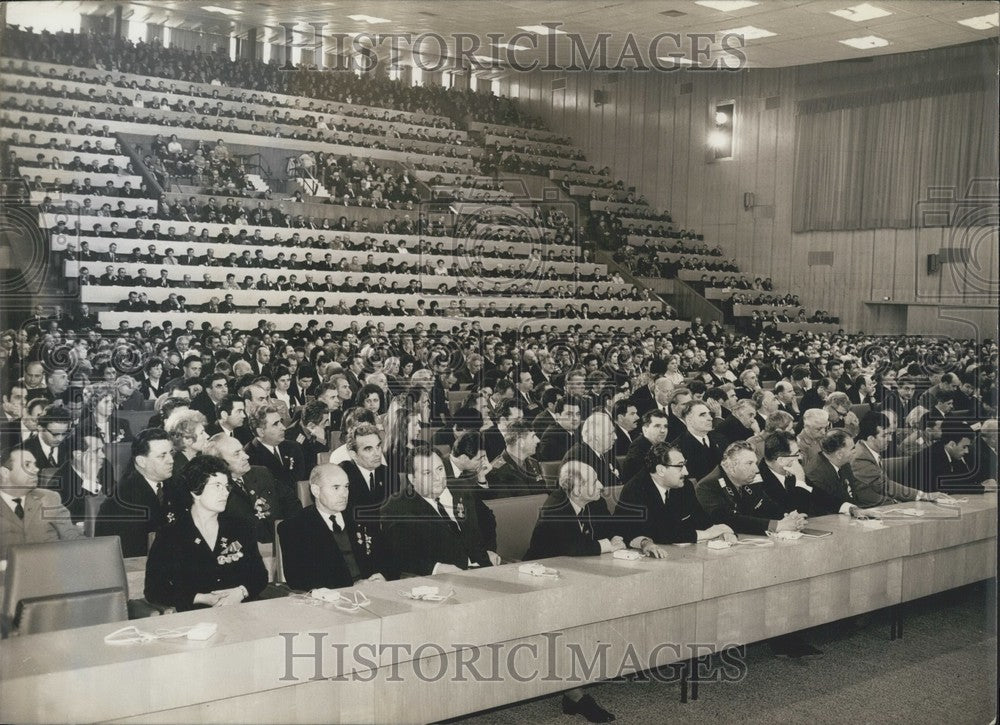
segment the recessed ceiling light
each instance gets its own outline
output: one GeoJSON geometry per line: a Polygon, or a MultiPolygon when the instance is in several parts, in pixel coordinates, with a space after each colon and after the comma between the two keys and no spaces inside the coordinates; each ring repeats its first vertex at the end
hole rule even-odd
{"type": "Polygon", "coordinates": [[[668,17],[678,17],[686,15],[687,13],[677,10],[668,10],[660,13],[662,15],[668,17]]]}
{"type": "Polygon", "coordinates": [[[490,56],[478,55],[473,55],[472,57],[477,60],[485,64],[490,65],[496,65],[500,62],[498,58],[494,58],[490,56]]]}
{"type": "Polygon", "coordinates": [[[348,18],[355,21],[368,23],[369,24],[378,24],[391,22],[390,20],[362,14],[357,14],[353,15],[349,15],[348,18]]]}
{"type": "Polygon", "coordinates": [[[858,22],[866,21],[891,15],[891,12],[867,3],[864,3],[843,9],[830,11],[831,14],[851,21],[858,22]]]}
{"type": "Polygon", "coordinates": [[[672,62],[679,65],[695,65],[695,62],[688,58],[684,57],[658,57],[659,60],[665,63],[669,63],[672,62]]]}
{"type": "Polygon", "coordinates": [[[566,32],[557,28],[553,28],[542,25],[533,25],[531,26],[519,26],[519,29],[532,33],[541,35],[552,34],[567,34],[566,32]]]}
{"type": "Polygon", "coordinates": [[[695,4],[723,12],[730,12],[751,7],[760,4],[756,1],[752,0],[695,0],[695,4]]]}
{"type": "Polygon", "coordinates": [[[721,35],[739,35],[743,36],[745,40],[751,40],[775,36],[776,33],[760,28],[753,26],[744,26],[742,27],[721,31],[721,35]]]}
{"type": "Polygon", "coordinates": [[[500,42],[496,43],[495,47],[508,49],[515,50],[530,50],[533,48],[531,46],[525,45],[518,43],[512,43],[500,42]]]}
{"type": "Polygon", "coordinates": [[[839,42],[854,48],[864,50],[888,46],[891,43],[886,39],[875,36],[866,36],[863,37],[841,40],[839,42]]]}
{"type": "Polygon", "coordinates": [[[202,9],[211,12],[218,13],[230,16],[235,16],[243,14],[239,11],[228,8],[210,5],[208,6],[202,6],[202,9]]]}
{"type": "Polygon", "coordinates": [[[994,14],[980,16],[957,21],[958,23],[971,28],[979,30],[986,30],[1000,26],[1000,13],[992,13],[994,14]]]}

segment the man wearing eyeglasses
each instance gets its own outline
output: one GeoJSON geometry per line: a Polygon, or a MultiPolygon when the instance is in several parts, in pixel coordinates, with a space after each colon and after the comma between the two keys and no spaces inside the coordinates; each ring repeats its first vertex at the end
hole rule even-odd
{"type": "Polygon", "coordinates": [[[40,469],[51,468],[56,468],[66,461],[68,457],[69,447],[66,443],[72,422],[72,416],[66,408],[58,405],[49,405],[38,419],[38,429],[37,436],[29,438],[23,445],[24,449],[31,453],[40,469]]]}
{"type": "Polygon", "coordinates": [[[621,492],[613,517],[621,524],[622,537],[628,541],[646,537],[658,544],[692,543],[724,536],[734,538],[733,530],[727,525],[712,523],[697,500],[693,486],[688,476],[688,462],[680,449],[667,443],[657,443],[647,454],[643,470],[626,483],[621,492]]]}
{"type": "Polygon", "coordinates": [[[801,459],[798,442],[793,434],[783,429],[768,432],[763,441],[763,459],[758,465],[762,486],[765,492],[788,511],[796,511],[809,515],[814,513],[816,507],[813,501],[812,488],[807,482],[801,459]]]}
{"type": "Polygon", "coordinates": [[[796,440],[804,461],[807,466],[819,452],[821,439],[830,428],[828,414],[824,409],[814,408],[804,411],[802,421],[802,430],[796,440]]]}

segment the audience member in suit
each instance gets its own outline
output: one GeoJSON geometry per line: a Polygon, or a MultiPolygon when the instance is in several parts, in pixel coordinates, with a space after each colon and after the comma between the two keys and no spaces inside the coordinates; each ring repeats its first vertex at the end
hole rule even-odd
{"type": "Polygon", "coordinates": [[[956,493],[974,494],[997,488],[997,479],[990,477],[989,471],[970,466],[966,459],[972,443],[976,438],[974,431],[966,424],[958,421],[945,421],[941,426],[941,437],[929,446],[912,455],[908,465],[908,477],[919,490],[930,492],[937,491],[951,494],[956,493]]]}
{"type": "Polygon", "coordinates": [[[804,467],[808,467],[814,458],[819,455],[821,441],[830,428],[829,415],[824,409],[806,409],[802,417],[802,429],[797,437],[797,441],[802,458],[804,467]]]}
{"type": "Polygon", "coordinates": [[[191,400],[190,407],[202,413],[209,425],[215,423],[220,419],[219,405],[229,396],[228,377],[222,373],[213,373],[204,378],[204,389],[191,400]]]}
{"type": "Polygon", "coordinates": [[[435,450],[426,444],[413,447],[406,459],[406,470],[409,482],[404,490],[390,497],[382,508],[382,524],[380,570],[389,578],[398,578],[401,574],[428,575],[464,570],[472,566],[489,566],[500,564],[500,557],[489,548],[480,528],[481,510],[486,507],[478,493],[470,491],[453,491],[448,488],[444,462],[435,450]]]}
{"type": "Polygon", "coordinates": [[[70,513],[62,506],[58,492],[38,488],[38,467],[30,451],[17,448],[4,448],[0,453],[0,558],[7,559],[10,546],[28,543],[38,543],[81,538],[84,532],[74,525],[70,513]]]}
{"type": "Polygon", "coordinates": [[[925,492],[904,485],[888,478],[883,467],[883,455],[895,431],[889,419],[884,413],[870,412],[860,420],[860,433],[850,465],[856,481],[855,496],[860,506],[865,507],[882,506],[904,501],[941,500],[951,498],[946,494],[939,492],[925,492]]]}
{"type": "Polygon", "coordinates": [[[660,443],[653,446],[646,457],[644,469],[624,485],[614,512],[615,519],[621,522],[624,538],[631,540],[643,536],[651,538],[658,544],[692,543],[724,536],[735,538],[730,527],[724,524],[712,524],[697,500],[693,484],[688,475],[688,462],[679,448],[667,443],[660,443]]]}
{"type": "Polygon", "coordinates": [[[237,395],[229,395],[218,406],[219,420],[206,426],[206,433],[211,436],[221,433],[232,437],[239,441],[242,446],[247,446],[253,439],[253,435],[246,426],[245,400],[237,395]]]}
{"type": "Polygon", "coordinates": [[[836,390],[836,383],[832,380],[828,378],[820,378],[813,386],[805,391],[799,403],[799,409],[804,413],[811,409],[822,409],[825,405],[829,393],[836,390]]]}
{"type": "Polygon", "coordinates": [[[724,452],[720,465],[698,482],[695,488],[699,503],[713,522],[726,524],[737,534],[761,535],[767,532],[796,531],[804,527],[806,516],[801,513],[792,513],[768,495],[762,485],[752,485],[760,480],[756,456],[748,443],[740,441],[729,445],[724,452]]]}
{"type": "Polygon", "coordinates": [[[534,382],[530,371],[523,369],[515,372],[516,377],[515,392],[515,401],[523,413],[525,418],[532,420],[536,417],[541,410],[539,403],[533,397],[534,382]]]}
{"type": "Polygon", "coordinates": [[[104,443],[94,435],[75,436],[75,446],[67,461],[58,468],[55,476],[58,483],[61,501],[69,512],[74,523],[84,520],[86,512],[86,501],[88,497],[106,496],[111,493],[113,479],[110,475],[110,467],[106,465],[104,443]]]}
{"type": "Polygon", "coordinates": [[[972,468],[980,473],[985,481],[992,480],[996,481],[998,477],[998,424],[997,419],[993,418],[984,421],[979,432],[978,443],[973,460],[972,468]]]}
{"type": "Polygon", "coordinates": [[[277,525],[285,580],[292,589],[305,591],[320,588],[338,588],[349,587],[362,580],[383,581],[385,577],[377,571],[375,563],[376,533],[369,526],[361,526],[353,519],[349,501],[351,495],[348,475],[340,465],[327,463],[318,465],[312,470],[309,480],[311,494],[315,502],[277,525]]]}
{"type": "Polygon", "coordinates": [[[643,415],[642,422],[640,427],[641,435],[635,438],[622,464],[620,473],[623,480],[630,480],[645,469],[645,459],[650,450],[654,445],[665,441],[668,431],[666,414],[654,408],[643,415]]]}
{"type": "Polygon", "coordinates": [[[285,519],[301,510],[302,506],[296,493],[278,485],[270,472],[264,466],[251,466],[247,454],[236,439],[227,435],[217,434],[208,440],[204,449],[205,455],[214,456],[226,462],[232,486],[225,510],[226,515],[246,520],[253,528],[256,540],[262,543],[273,542],[275,522],[285,519]]]}
{"type": "Polygon", "coordinates": [[[28,389],[23,382],[13,381],[4,386],[2,397],[2,405],[0,405],[0,441],[6,441],[10,435],[9,431],[16,431],[28,401],[28,389]]]}
{"type": "Polygon", "coordinates": [[[639,435],[638,426],[639,416],[637,407],[631,400],[623,399],[615,402],[612,408],[612,415],[615,422],[615,429],[616,439],[614,449],[614,456],[625,456],[635,436],[639,435]]]}
{"type": "Polygon", "coordinates": [[[216,457],[202,455],[193,460],[178,477],[178,487],[188,492],[191,502],[188,509],[178,512],[175,519],[159,531],[150,550],[146,565],[145,596],[150,602],[172,606],[182,611],[203,607],[226,606],[257,598],[267,585],[268,576],[249,522],[225,514],[231,486],[227,464],[216,457]]]}
{"type": "Polygon", "coordinates": [[[740,398],[731,407],[731,415],[715,428],[719,444],[725,447],[734,442],[745,441],[761,431],[755,421],[756,413],[756,406],[751,398],[740,398]]]}
{"type": "Polygon", "coordinates": [[[345,443],[349,454],[349,459],[340,464],[347,477],[349,493],[347,504],[347,513],[356,526],[367,531],[369,537],[376,538],[380,529],[380,510],[389,495],[387,466],[383,463],[382,438],[378,428],[373,423],[361,423],[348,429],[345,443]]]}
{"type": "Polygon", "coordinates": [[[328,437],[329,411],[325,403],[318,401],[312,401],[301,407],[294,423],[285,433],[285,438],[297,444],[301,447],[303,455],[303,469],[306,473],[316,466],[320,454],[329,452],[328,437]]]}
{"type": "Polygon", "coordinates": [[[566,453],[577,441],[577,434],[581,421],[581,404],[577,398],[566,396],[556,402],[553,413],[556,420],[556,425],[548,427],[541,436],[538,453],[539,461],[559,461],[563,459],[566,453]]]}
{"type": "MultiPolygon", "coordinates": [[[[483,432],[487,455],[491,461],[500,456],[506,446],[505,439],[505,433],[513,423],[524,418],[523,412],[514,399],[510,398],[499,401],[494,410],[494,425],[483,432]]],[[[535,430],[539,431],[539,437],[544,430],[537,427],[538,417],[534,422],[535,430]]],[[[553,418],[552,425],[558,425],[553,418]]]]}
{"type": "Polygon", "coordinates": [[[700,480],[720,463],[724,446],[719,444],[717,439],[718,434],[713,431],[714,420],[708,405],[700,400],[690,400],[682,405],[679,412],[683,425],[683,432],[671,443],[680,450],[686,460],[689,473],[695,480],[700,480]]]}
{"type": "Polygon", "coordinates": [[[535,457],[539,439],[532,424],[526,421],[520,420],[509,425],[505,433],[506,447],[502,454],[492,462],[492,469],[486,476],[488,498],[535,494],[548,492],[549,488],[542,473],[541,466],[535,457]]]}
{"type": "Polygon", "coordinates": [[[779,409],[787,413],[797,420],[801,416],[801,411],[799,404],[796,398],[793,384],[787,381],[779,381],[775,384],[774,393],[778,401],[779,409]]]}
{"type": "Polygon", "coordinates": [[[646,412],[655,409],[657,406],[653,393],[657,381],[667,370],[667,360],[657,357],[650,362],[648,374],[650,380],[648,384],[642,386],[635,391],[629,400],[636,405],[637,411],[640,417],[644,416],[646,412]]]}
{"type": "Polygon", "coordinates": [[[167,490],[174,469],[173,446],[171,439],[165,430],[155,428],[141,431],[132,444],[132,457],[128,472],[116,483],[114,496],[106,500],[100,510],[95,532],[97,536],[116,535],[120,537],[124,557],[145,556],[148,550],[148,536],[168,522],[168,501],[179,499],[167,490]]]}
{"type": "Polygon", "coordinates": [[[854,453],[855,443],[846,430],[834,429],[825,434],[820,443],[820,453],[805,466],[807,483],[813,488],[813,495],[818,514],[829,514],[836,513],[847,514],[855,518],[881,518],[876,512],[864,512],[857,494],[858,487],[850,463],[854,453]]]}
{"type": "Polygon", "coordinates": [[[666,397],[666,403],[663,407],[668,419],[667,424],[668,428],[667,441],[673,441],[683,433],[685,429],[681,412],[684,405],[692,400],[694,396],[690,389],[686,387],[675,387],[669,391],[666,397]]]}
{"type": "Polygon", "coordinates": [[[808,484],[801,460],[801,456],[796,438],[791,432],[784,430],[774,430],[764,435],[762,459],[757,463],[763,489],[768,496],[788,511],[794,511],[806,515],[815,515],[817,511],[813,498],[812,487],[808,484]]]}
{"type": "Polygon", "coordinates": [[[40,469],[45,468],[57,468],[67,460],[71,447],[69,437],[73,421],[72,415],[65,407],[58,405],[49,405],[37,419],[38,425],[37,435],[31,437],[22,445],[23,449],[31,453],[34,460],[40,469]]]}
{"type": "Polygon", "coordinates": [[[90,396],[85,405],[80,419],[73,434],[74,440],[78,440],[83,435],[93,435],[97,437],[104,443],[129,442],[133,441],[133,435],[128,421],[115,415],[118,392],[112,384],[100,384],[92,386],[88,391],[90,396]]]}
{"type": "Polygon", "coordinates": [[[594,412],[584,421],[580,429],[580,441],[568,450],[562,461],[564,464],[573,460],[581,461],[587,464],[596,472],[601,483],[606,488],[620,485],[619,471],[613,457],[612,451],[614,444],[614,426],[610,416],[602,412],[594,412]]]}
{"type": "Polygon", "coordinates": [[[296,495],[298,481],[305,480],[306,474],[301,446],[284,438],[285,432],[281,411],[276,405],[264,404],[256,409],[248,418],[248,426],[255,436],[245,449],[249,457],[251,465],[267,467],[279,485],[296,495]]]}

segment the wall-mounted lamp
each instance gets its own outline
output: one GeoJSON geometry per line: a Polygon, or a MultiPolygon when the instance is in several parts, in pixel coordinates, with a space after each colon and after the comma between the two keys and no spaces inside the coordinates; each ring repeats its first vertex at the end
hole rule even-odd
{"type": "Polygon", "coordinates": [[[734,118],[735,104],[733,100],[715,104],[711,111],[711,127],[709,131],[707,142],[710,150],[709,161],[713,161],[733,157],[734,143],[734,118]]]}

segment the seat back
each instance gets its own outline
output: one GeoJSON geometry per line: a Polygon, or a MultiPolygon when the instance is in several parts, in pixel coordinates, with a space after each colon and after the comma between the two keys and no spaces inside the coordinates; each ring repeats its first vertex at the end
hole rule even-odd
{"type": "Polygon", "coordinates": [[[624,485],[617,485],[615,486],[605,487],[602,494],[605,498],[610,512],[614,513],[616,507],[624,485]]]}
{"type": "Polygon", "coordinates": [[[118,418],[127,422],[133,435],[136,435],[147,428],[150,420],[154,414],[154,410],[119,410],[116,414],[118,418]]]}
{"type": "Polygon", "coordinates": [[[10,550],[0,620],[4,636],[30,634],[125,620],[128,616],[127,604],[128,590],[120,543],[117,536],[12,546],[10,550]]]}
{"type": "Polygon", "coordinates": [[[275,584],[285,584],[283,568],[283,563],[278,526],[282,522],[279,520],[274,521],[274,532],[273,551],[271,573],[271,581],[275,584]]]}
{"type": "Polygon", "coordinates": [[[95,534],[96,524],[99,511],[101,506],[108,497],[102,494],[97,495],[85,496],[84,501],[84,534],[89,538],[93,538],[95,534]]]}
{"type": "Polygon", "coordinates": [[[131,443],[119,442],[107,443],[106,450],[107,459],[110,461],[116,481],[120,480],[126,473],[131,457],[131,443]]]}
{"type": "Polygon", "coordinates": [[[313,499],[308,480],[304,480],[297,483],[297,492],[299,500],[303,507],[307,507],[313,503],[313,499]]]}
{"type": "Polygon", "coordinates": [[[541,507],[547,498],[547,493],[527,496],[516,496],[489,500],[486,502],[496,517],[497,531],[497,553],[506,561],[519,561],[523,559],[529,545],[531,536],[541,507]]]}
{"type": "Polygon", "coordinates": [[[553,461],[549,462],[540,462],[541,471],[544,478],[549,487],[554,488],[558,485],[559,472],[562,465],[562,461],[553,461]]]}

